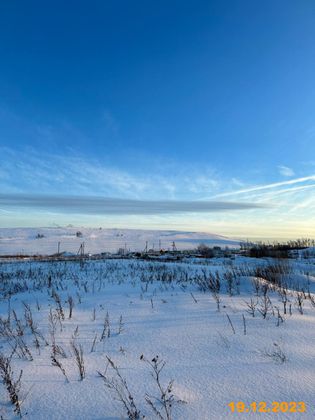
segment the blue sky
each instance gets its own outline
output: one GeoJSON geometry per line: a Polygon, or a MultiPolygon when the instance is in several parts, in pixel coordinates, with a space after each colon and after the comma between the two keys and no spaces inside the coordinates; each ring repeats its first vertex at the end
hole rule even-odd
{"type": "MultiPolygon", "coordinates": [[[[283,238],[301,236],[315,236],[315,42],[315,3],[311,1],[157,1],[12,1],[0,3],[0,227],[27,226],[75,223],[85,225],[205,230],[240,237],[283,238]],[[109,212],[104,206],[104,214],[86,212],[93,197],[139,201],[143,212],[109,212]],[[81,208],[42,205],[43,194],[49,203],[74,196],[86,201],[81,208]],[[175,201],[178,211],[146,213],[150,199],[156,202],[175,201]],[[197,205],[181,210],[182,202],[228,201],[223,210],[213,205],[208,214],[197,205]],[[25,196],[35,194],[38,200],[26,203],[25,196]]],[[[129,208],[126,200],[119,205],[129,208]]]]}

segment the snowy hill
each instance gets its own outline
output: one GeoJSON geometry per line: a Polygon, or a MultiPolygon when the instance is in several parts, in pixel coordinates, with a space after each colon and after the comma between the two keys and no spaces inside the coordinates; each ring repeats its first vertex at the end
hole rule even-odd
{"type": "Polygon", "coordinates": [[[62,228],[57,226],[52,228],[0,228],[0,255],[27,254],[36,254],[49,255],[57,252],[58,248],[58,243],[60,243],[60,252],[68,252],[77,253],[81,243],[85,242],[85,251],[88,253],[111,252],[115,252],[120,248],[125,248],[135,251],[141,251],[145,249],[147,241],[148,248],[158,249],[160,245],[164,250],[171,249],[173,240],[178,250],[196,248],[200,243],[204,243],[210,246],[233,247],[238,247],[239,242],[216,234],[197,232],[168,231],[152,230],[120,229],[85,228],[71,227],[62,228]]]}

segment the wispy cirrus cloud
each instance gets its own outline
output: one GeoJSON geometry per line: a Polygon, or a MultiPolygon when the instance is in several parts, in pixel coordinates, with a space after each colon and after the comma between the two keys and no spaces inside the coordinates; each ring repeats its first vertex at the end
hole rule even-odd
{"type": "Polygon", "coordinates": [[[216,191],[219,187],[218,176],[212,171],[208,169],[199,170],[195,168],[178,165],[165,165],[161,167],[153,164],[150,169],[143,169],[135,164],[132,169],[128,168],[122,168],[122,163],[115,161],[91,159],[70,152],[66,155],[37,153],[37,150],[16,151],[6,148],[0,148],[0,152],[3,157],[0,163],[0,169],[6,176],[0,179],[0,187],[2,191],[23,192],[30,192],[35,190],[42,193],[48,193],[99,195],[124,198],[173,199],[199,199],[202,194],[216,191]]]}
{"type": "Polygon", "coordinates": [[[279,170],[280,175],[287,177],[291,177],[295,175],[295,173],[293,169],[289,167],[283,165],[279,165],[278,168],[278,172],[279,170]]]}

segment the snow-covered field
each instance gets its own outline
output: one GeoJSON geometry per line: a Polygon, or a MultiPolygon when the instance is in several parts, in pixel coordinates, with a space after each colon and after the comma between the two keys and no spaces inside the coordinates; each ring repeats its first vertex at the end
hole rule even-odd
{"type": "MultiPolygon", "coordinates": [[[[315,359],[315,260],[291,260],[287,263],[236,257],[236,260],[216,259],[177,263],[148,262],[132,260],[113,260],[78,262],[22,262],[0,263],[1,316],[0,335],[0,352],[8,358],[12,353],[11,363],[15,380],[22,373],[19,395],[22,415],[30,419],[99,419],[116,420],[128,417],[126,408],[117,396],[120,391],[130,406],[132,402],[146,419],[197,420],[235,418],[275,418],[314,419],[315,359]],[[303,401],[307,407],[306,413],[232,413],[228,405],[231,401],[247,403],[265,401],[270,408],[273,401],[303,401]],[[165,406],[159,402],[161,391],[152,376],[152,360],[165,360],[165,365],[160,374],[160,380],[163,390],[173,380],[172,390],[165,396],[165,406]],[[85,372],[81,381],[74,349],[82,349],[85,372]],[[133,400],[129,399],[116,372],[125,380],[133,400]],[[74,304],[71,319],[69,313],[71,299],[74,304]],[[161,417],[155,412],[148,399],[160,413],[161,417]],[[169,398],[173,399],[171,409],[168,405],[169,398]],[[118,370],[109,363],[107,356],[118,370]]],[[[5,386],[0,387],[0,414],[4,420],[14,418],[14,409],[5,386]]]]}
{"type": "Polygon", "coordinates": [[[212,246],[218,245],[221,246],[238,247],[239,242],[222,236],[213,234],[196,232],[169,231],[151,230],[123,229],[113,229],[68,227],[64,228],[58,227],[53,228],[0,228],[0,255],[11,255],[26,254],[31,255],[38,254],[47,255],[57,253],[59,243],[59,252],[66,252],[77,253],[82,242],[84,242],[86,253],[115,252],[120,248],[130,249],[132,251],[144,251],[147,242],[148,248],[158,249],[160,247],[166,250],[172,249],[173,240],[178,250],[196,248],[201,242],[212,246]],[[82,234],[77,236],[77,231],[82,234]]]}

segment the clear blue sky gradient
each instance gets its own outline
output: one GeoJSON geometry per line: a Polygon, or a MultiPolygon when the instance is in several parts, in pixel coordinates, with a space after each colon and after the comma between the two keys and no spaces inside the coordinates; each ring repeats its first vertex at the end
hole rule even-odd
{"type": "MultiPolygon", "coordinates": [[[[267,216],[260,211],[251,211],[248,226],[244,221],[247,217],[244,212],[199,218],[195,215],[194,223],[178,218],[147,220],[146,226],[193,228],[197,230],[220,230],[227,234],[252,236],[258,220],[265,216],[269,223],[257,230],[257,237],[266,234],[282,221],[290,231],[276,233],[280,237],[307,234],[305,223],[312,224],[315,212],[313,179],[298,180],[315,174],[315,4],[312,0],[221,1],[10,1],[0,2],[0,185],[2,192],[97,195],[123,198],[196,200],[217,199],[220,194],[232,193],[226,199],[266,202],[276,207],[267,216]],[[238,193],[233,197],[233,191],[289,181],[299,181],[259,190],[268,193],[281,191],[283,199],[276,194],[238,193]],[[287,220],[284,204],[295,209],[287,220]]],[[[20,216],[17,209],[3,209],[1,226],[34,224],[37,217],[32,209],[20,216]]],[[[65,222],[64,216],[41,214],[41,222],[47,225],[52,221],[65,222]]],[[[105,219],[108,224],[118,221],[105,219]]],[[[83,216],[79,223],[87,223],[83,216]]]]}

